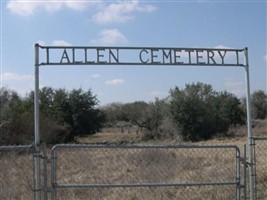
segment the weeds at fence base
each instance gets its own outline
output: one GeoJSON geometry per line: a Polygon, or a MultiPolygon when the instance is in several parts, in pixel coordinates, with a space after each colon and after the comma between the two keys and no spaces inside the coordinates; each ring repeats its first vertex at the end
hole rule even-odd
{"type": "Polygon", "coordinates": [[[9,152],[0,152],[0,199],[5,200],[29,200],[34,198],[33,195],[33,157],[32,152],[23,152],[20,150],[13,149],[11,148],[9,152]]]}

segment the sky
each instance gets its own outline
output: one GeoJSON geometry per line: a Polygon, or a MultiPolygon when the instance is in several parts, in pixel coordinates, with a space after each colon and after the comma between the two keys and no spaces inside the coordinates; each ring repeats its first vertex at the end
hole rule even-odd
{"type": "MultiPolygon", "coordinates": [[[[251,92],[259,90],[267,91],[267,36],[266,32],[267,6],[266,0],[261,1],[235,0],[221,1],[217,0],[209,1],[202,0],[194,1],[159,1],[155,0],[139,1],[112,1],[96,0],[70,1],[66,0],[56,1],[48,0],[44,1],[2,0],[1,5],[0,74],[1,86],[17,91],[20,95],[24,96],[34,89],[34,44],[38,43],[44,46],[84,46],[141,47],[203,48],[230,48],[241,49],[248,47],[251,92]]],[[[93,65],[87,66],[40,66],[40,87],[64,88],[69,90],[82,88],[84,91],[91,90],[102,106],[114,102],[152,101],[156,98],[164,98],[169,95],[169,91],[175,87],[184,88],[186,84],[201,82],[212,85],[215,91],[227,91],[234,94],[241,99],[246,93],[246,83],[244,67],[192,66],[174,66],[140,65],[136,66],[112,65],[93,65]]],[[[126,54],[124,60],[128,59],[126,54]]]]}

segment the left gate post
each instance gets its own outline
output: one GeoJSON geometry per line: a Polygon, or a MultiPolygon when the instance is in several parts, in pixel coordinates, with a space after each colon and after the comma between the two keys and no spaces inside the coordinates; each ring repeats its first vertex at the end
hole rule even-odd
{"type": "Polygon", "coordinates": [[[35,44],[35,82],[34,101],[34,199],[37,200],[41,200],[41,196],[40,179],[40,141],[39,122],[39,44],[35,44]]]}

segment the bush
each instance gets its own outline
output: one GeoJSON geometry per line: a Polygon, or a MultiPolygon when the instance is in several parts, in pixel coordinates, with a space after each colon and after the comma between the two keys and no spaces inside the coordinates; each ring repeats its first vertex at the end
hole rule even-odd
{"type": "Polygon", "coordinates": [[[209,139],[217,133],[227,133],[230,125],[243,124],[244,122],[244,114],[240,107],[240,101],[233,95],[226,92],[219,93],[214,91],[211,85],[200,83],[195,84],[188,84],[183,91],[177,87],[170,91],[170,100],[171,112],[174,122],[180,131],[182,136],[184,140],[196,141],[209,139]]]}
{"type": "MultiPolygon", "coordinates": [[[[95,96],[93,96],[90,90],[85,92],[80,89],[69,92],[63,89],[55,90],[51,88],[44,88],[40,90],[40,128],[41,142],[50,143],[52,144],[66,142],[73,140],[75,136],[93,134],[101,129],[105,120],[104,116],[100,110],[95,108],[98,102],[95,96]]],[[[14,91],[9,90],[5,88],[0,88],[0,108],[1,112],[0,131],[0,144],[4,145],[8,144],[29,144],[33,142],[34,138],[34,111],[33,107],[34,99],[33,91],[24,99],[18,96],[18,94],[14,91]]]]}

